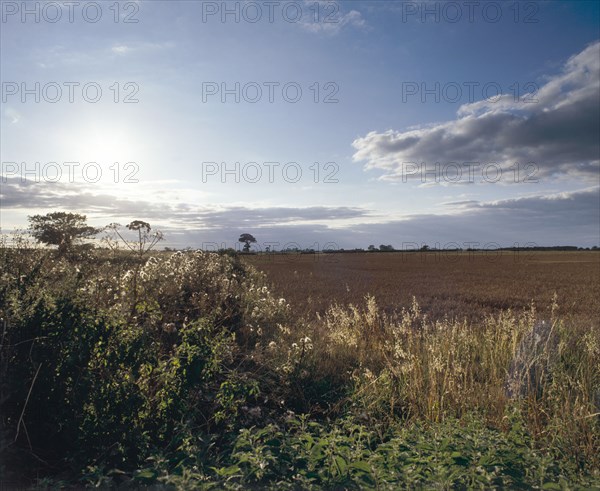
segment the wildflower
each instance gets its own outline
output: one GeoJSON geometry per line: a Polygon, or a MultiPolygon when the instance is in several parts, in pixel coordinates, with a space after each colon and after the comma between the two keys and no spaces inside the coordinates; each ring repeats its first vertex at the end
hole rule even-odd
{"type": "Polygon", "coordinates": [[[306,350],[312,350],[313,348],[312,341],[309,337],[305,337],[301,339],[301,342],[303,346],[306,350]]]}
{"type": "Polygon", "coordinates": [[[173,322],[169,323],[163,324],[163,330],[168,333],[173,333],[177,331],[176,326],[173,322]]]}

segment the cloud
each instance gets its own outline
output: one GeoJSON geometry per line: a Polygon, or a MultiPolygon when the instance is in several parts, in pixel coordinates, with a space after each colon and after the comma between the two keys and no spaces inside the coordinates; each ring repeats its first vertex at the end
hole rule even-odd
{"type": "Polygon", "coordinates": [[[7,107],[4,112],[4,115],[9,122],[9,124],[17,124],[21,119],[21,114],[13,108],[11,107],[7,107]]]}
{"type": "Polygon", "coordinates": [[[461,207],[468,216],[494,216],[497,220],[501,217],[522,223],[526,223],[534,230],[541,227],[554,230],[560,232],[564,227],[577,226],[589,226],[589,231],[600,230],[600,187],[593,187],[572,192],[565,192],[508,199],[486,202],[469,201],[462,203],[461,207]]]}
{"type": "Polygon", "coordinates": [[[222,209],[211,209],[199,211],[193,221],[199,226],[205,228],[214,228],[219,230],[224,227],[228,228],[247,227],[258,228],[286,226],[292,224],[300,224],[325,222],[329,225],[336,222],[368,216],[368,211],[357,207],[326,207],[322,206],[300,207],[280,207],[256,208],[237,206],[228,206],[222,209]]]}
{"type": "Polygon", "coordinates": [[[174,201],[119,198],[109,194],[96,192],[89,186],[74,183],[22,181],[19,177],[4,177],[2,183],[2,188],[0,192],[0,204],[3,210],[34,210],[38,213],[42,210],[52,210],[57,209],[81,212],[99,218],[106,217],[109,221],[130,220],[141,217],[151,222],[169,223],[171,227],[182,230],[197,229],[202,230],[243,227],[259,228],[264,227],[278,227],[287,225],[326,222],[330,224],[369,216],[369,211],[356,207],[332,207],[320,206],[298,207],[266,207],[230,205],[200,205],[174,201]]]}
{"type": "Polygon", "coordinates": [[[597,181],[600,167],[600,119],[599,115],[600,97],[600,42],[596,42],[568,60],[561,74],[550,77],[535,96],[537,103],[526,103],[514,100],[512,95],[503,95],[495,102],[484,100],[461,106],[456,119],[419,128],[402,131],[371,132],[353,142],[355,162],[364,162],[365,170],[376,169],[384,171],[383,179],[404,180],[403,169],[408,162],[432,166],[436,163],[465,162],[496,163],[506,170],[517,162],[522,166],[532,162],[538,167],[537,178],[561,178],[568,177],[597,181]]]}
{"type": "Polygon", "coordinates": [[[207,242],[232,245],[241,232],[253,232],[261,242],[297,243],[300,247],[310,247],[314,244],[334,243],[339,248],[365,247],[369,244],[391,244],[400,249],[405,244],[440,244],[457,243],[464,247],[466,243],[509,245],[532,243],[540,245],[598,245],[600,234],[600,186],[575,191],[491,201],[462,200],[444,203],[445,212],[441,214],[416,214],[392,218],[362,207],[327,206],[287,207],[250,206],[227,204],[201,205],[183,202],[114,197],[107,193],[96,193],[90,188],[76,186],[72,183],[48,183],[22,182],[17,178],[8,178],[2,185],[0,200],[5,223],[7,213],[32,214],[61,210],[85,213],[95,226],[114,222],[127,223],[134,219],[143,219],[165,232],[167,237],[166,245],[180,247],[198,247],[207,242]]]}
{"type": "MultiPolygon", "coordinates": [[[[390,243],[399,249],[412,247],[414,244],[447,247],[457,244],[461,247],[482,247],[488,244],[489,248],[528,244],[544,246],[559,245],[580,245],[585,246],[600,245],[600,186],[571,192],[541,195],[487,202],[467,201],[447,203],[448,212],[444,214],[423,214],[407,216],[400,220],[391,220],[386,222],[360,225],[347,232],[356,242],[361,236],[371,244],[390,243]]],[[[357,242],[364,247],[365,242],[357,242]]]]}
{"type": "Polygon", "coordinates": [[[427,244],[432,247],[443,248],[481,248],[492,249],[497,247],[570,245],[587,246],[599,245],[600,229],[600,188],[592,188],[574,192],[535,196],[494,202],[471,202],[462,207],[455,206],[446,214],[420,214],[393,220],[380,219],[377,223],[361,223],[339,228],[326,223],[314,223],[308,224],[288,223],[278,226],[267,224],[257,228],[239,221],[225,221],[221,227],[212,229],[191,229],[179,236],[172,234],[178,244],[196,246],[235,246],[235,239],[242,232],[254,233],[258,241],[257,247],[263,249],[270,242],[278,242],[277,250],[296,245],[301,248],[330,249],[366,247],[370,244],[390,244],[400,250],[412,249],[427,244]]]}
{"type": "Polygon", "coordinates": [[[149,52],[160,51],[174,48],[176,44],[172,41],[166,41],[162,42],[141,42],[126,44],[116,44],[112,46],[111,50],[114,54],[121,55],[125,55],[130,54],[134,52],[149,52]]]}
{"type": "Polygon", "coordinates": [[[300,24],[303,28],[311,32],[333,35],[337,34],[345,28],[349,28],[364,29],[367,25],[365,20],[360,12],[354,9],[347,12],[343,12],[339,2],[335,2],[328,0],[304,0],[304,10],[302,20],[300,24]]]}
{"type": "Polygon", "coordinates": [[[132,48],[128,46],[124,45],[116,45],[111,48],[112,52],[117,54],[122,55],[126,54],[132,50],[132,48]]]}

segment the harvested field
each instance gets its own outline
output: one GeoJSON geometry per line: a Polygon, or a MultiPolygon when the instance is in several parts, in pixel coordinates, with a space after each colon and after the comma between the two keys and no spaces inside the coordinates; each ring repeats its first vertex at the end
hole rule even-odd
{"type": "Polygon", "coordinates": [[[244,260],[266,273],[277,293],[288,300],[298,313],[308,315],[324,311],[332,302],[360,304],[366,295],[374,295],[379,306],[389,312],[410,305],[414,295],[424,311],[434,318],[453,317],[474,320],[503,309],[523,310],[529,308],[532,300],[541,316],[549,315],[553,297],[556,292],[560,314],[581,322],[599,325],[600,311],[600,253],[593,251],[561,252],[502,251],[494,252],[431,252],[422,252],[313,254],[244,256],[244,260]]]}

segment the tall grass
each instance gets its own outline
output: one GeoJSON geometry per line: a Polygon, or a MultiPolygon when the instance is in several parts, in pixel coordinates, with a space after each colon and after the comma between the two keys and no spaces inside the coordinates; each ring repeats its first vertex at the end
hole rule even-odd
{"type": "Polygon", "coordinates": [[[347,399],[357,414],[363,414],[376,423],[414,420],[435,422],[462,417],[472,411],[484,415],[491,425],[507,428],[506,415],[512,407],[521,411],[530,433],[537,441],[550,443],[566,455],[573,456],[581,465],[598,466],[600,443],[600,332],[591,326],[568,325],[556,317],[543,321],[539,320],[533,304],[529,312],[517,315],[508,310],[477,324],[454,321],[429,321],[416,302],[397,315],[387,316],[379,310],[374,297],[368,297],[363,307],[333,305],[314,329],[312,335],[314,376],[336,378],[352,387],[347,399]]]}

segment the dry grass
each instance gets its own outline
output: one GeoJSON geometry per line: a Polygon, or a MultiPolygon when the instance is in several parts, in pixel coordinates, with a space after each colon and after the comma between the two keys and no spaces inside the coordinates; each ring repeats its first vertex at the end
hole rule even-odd
{"type": "Polygon", "coordinates": [[[416,303],[396,315],[389,316],[381,312],[372,296],[361,306],[331,307],[317,324],[311,338],[315,340],[313,355],[318,373],[332,377],[350,377],[354,386],[352,404],[355,410],[376,421],[403,419],[437,422],[450,418],[460,418],[473,411],[484,414],[494,426],[503,427],[511,407],[518,407],[534,439],[551,442],[592,467],[598,467],[600,392],[600,331],[591,327],[571,324],[556,317],[556,305],[551,310],[549,322],[540,321],[534,308],[517,315],[506,311],[474,324],[455,321],[429,321],[416,303]]]}

